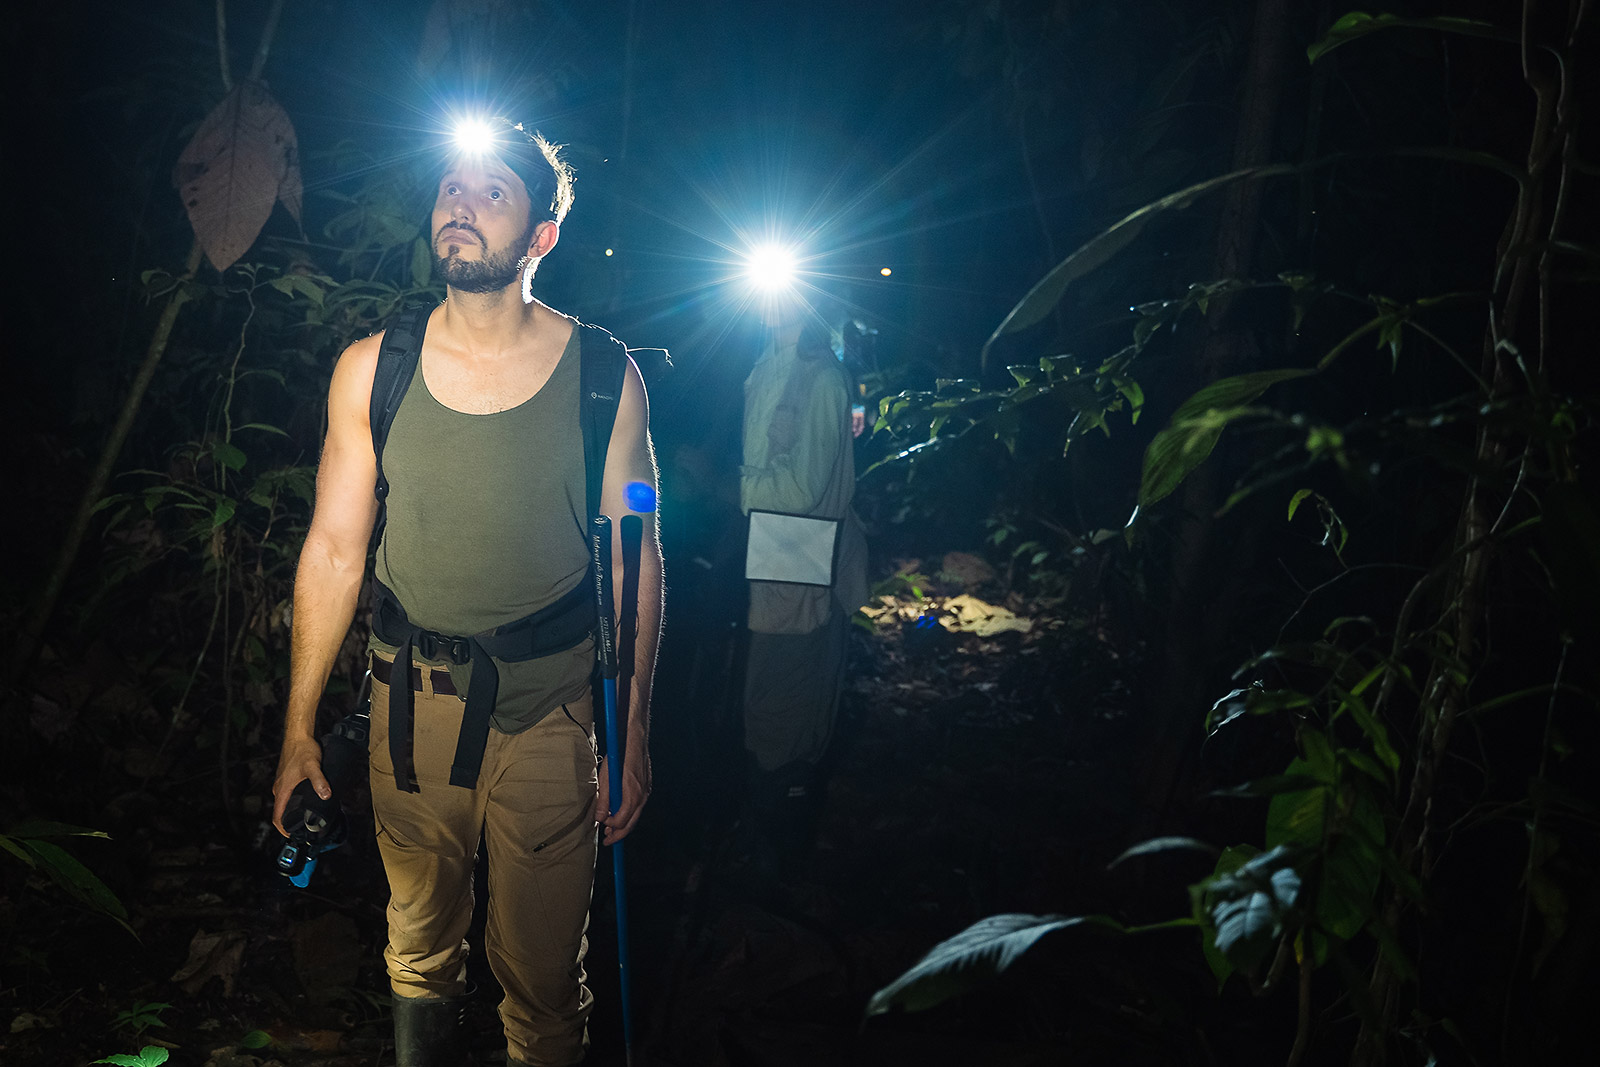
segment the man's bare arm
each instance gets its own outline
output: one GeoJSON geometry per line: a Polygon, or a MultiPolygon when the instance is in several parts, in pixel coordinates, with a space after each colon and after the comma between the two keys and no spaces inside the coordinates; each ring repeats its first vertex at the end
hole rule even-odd
{"type": "Polygon", "coordinates": [[[290,685],[283,744],[274,789],[273,825],[286,834],[281,820],[290,795],[301,781],[309,778],[321,797],[332,795],[321,770],[320,749],[315,736],[316,711],[323,690],[354,615],[362,581],[368,544],[378,512],[374,493],[376,461],[371,442],[369,402],[381,335],[352,344],[341,356],[334,370],[329,395],[329,427],[318,469],[313,517],[298,563],[293,598],[290,685]]]}
{"type": "MultiPolygon", "coordinates": [[[[623,839],[635,826],[652,787],[648,743],[651,691],[662,622],[664,573],[656,514],[644,515],[637,606],[620,604],[624,581],[614,582],[618,619],[638,619],[628,703],[629,718],[625,749],[622,798],[615,815],[607,815],[608,782],[603,773],[597,817],[604,826],[607,845],[623,839]]],[[[657,470],[648,428],[648,404],[644,385],[636,367],[630,359],[608,452],[601,499],[601,509],[613,523],[613,561],[622,561],[620,519],[631,513],[624,495],[628,484],[642,481],[654,491],[658,488],[657,470]]]]}

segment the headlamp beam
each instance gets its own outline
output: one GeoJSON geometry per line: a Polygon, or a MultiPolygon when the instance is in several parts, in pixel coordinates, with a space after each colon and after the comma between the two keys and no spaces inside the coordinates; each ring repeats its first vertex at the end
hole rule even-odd
{"type": "Polygon", "coordinates": [[[794,249],[775,243],[771,243],[754,247],[746,256],[745,273],[752,285],[758,289],[771,294],[776,294],[792,287],[798,274],[799,258],[794,249]]]}
{"type": "Polygon", "coordinates": [[[459,150],[467,155],[482,155],[491,152],[498,139],[495,127],[491,121],[476,116],[459,120],[455,123],[452,133],[453,140],[459,150]]]}

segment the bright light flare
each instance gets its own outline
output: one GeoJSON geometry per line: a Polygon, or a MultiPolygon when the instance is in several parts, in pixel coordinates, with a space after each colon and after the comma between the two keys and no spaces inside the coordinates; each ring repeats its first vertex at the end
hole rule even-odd
{"type": "Polygon", "coordinates": [[[496,142],[497,137],[494,125],[487,120],[480,118],[467,118],[457,121],[452,132],[453,139],[458,149],[467,154],[479,155],[490,151],[496,142]]]}
{"type": "Polygon", "coordinates": [[[752,249],[745,260],[745,275],[755,287],[765,292],[774,294],[792,288],[798,273],[800,259],[794,249],[776,244],[765,244],[752,249]]]}

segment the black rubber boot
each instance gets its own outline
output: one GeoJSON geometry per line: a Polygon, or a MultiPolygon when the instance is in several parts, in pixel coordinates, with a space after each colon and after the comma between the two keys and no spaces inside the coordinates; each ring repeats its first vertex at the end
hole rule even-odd
{"type": "Polygon", "coordinates": [[[757,774],[755,811],[758,831],[767,844],[779,878],[788,883],[805,879],[814,842],[821,797],[820,783],[815,764],[796,761],[774,771],[757,774]]]}
{"type": "Polygon", "coordinates": [[[468,997],[434,998],[410,998],[394,995],[392,999],[395,1035],[396,1067],[462,1067],[470,1062],[468,1046],[464,1036],[463,1020],[468,997]]]}

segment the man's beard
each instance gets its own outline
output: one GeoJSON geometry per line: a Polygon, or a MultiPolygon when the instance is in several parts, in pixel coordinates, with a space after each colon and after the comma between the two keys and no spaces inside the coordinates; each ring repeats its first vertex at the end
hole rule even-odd
{"type": "MultiPolygon", "coordinates": [[[[450,288],[462,293],[485,294],[500,291],[516,282],[526,261],[524,254],[531,242],[535,225],[531,222],[519,241],[497,253],[488,253],[478,261],[464,260],[458,256],[435,254],[434,270],[450,288]]],[[[484,243],[476,231],[464,231],[465,238],[477,240],[481,247],[484,243]]]]}

